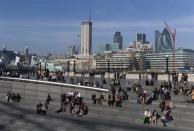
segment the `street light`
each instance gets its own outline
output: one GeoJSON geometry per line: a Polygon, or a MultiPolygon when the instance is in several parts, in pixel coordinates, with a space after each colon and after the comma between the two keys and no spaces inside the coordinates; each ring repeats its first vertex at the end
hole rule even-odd
{"type": "Polygon", "coordinates": [[[73,66],[74,78],[75,76],[75,71],[76,73],[75,65],[75,63],[76,65],[75,60],[73,60],[73,66]]]}
{"type": "Polygon", "coordinates": [[[69,76],[69,71],[70,71],[69,67],[70,65],[70,61],[67,61],[67,76],[69,76]]]}
{"type": "Polygon", "coordinates": [[[169,56],[167,55],[165,56],[166,60],[166,73],[169,73],[168,67],[169,65],[168,64],[169,56]]]}
{"type": "Polygon", "coordinates": [[[109,61],[110,63],[110,58],[107,58],[107,68],[108,76],[108,80],[110,80],[110,66],[109,68],[110,64],[109,61]]]}

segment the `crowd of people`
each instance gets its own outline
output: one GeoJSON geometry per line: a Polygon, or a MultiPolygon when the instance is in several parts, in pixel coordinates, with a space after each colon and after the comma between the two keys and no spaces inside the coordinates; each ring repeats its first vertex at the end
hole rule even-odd
{"type": "Polygon", "coordinates": [[[6,95],[6,98],[7,102],[11,102],[9,101],[12,100],[12,102],[20,102],[21,100],[21,95],[19,93],[15,93],[10,91],[8,91],[6,95]]]}
{"type": "Polygon", "coordinates": [[[60,106],[61,104],[60,108],[55,111],[56,113],[65,112],[67,111],[67,107],[69,106],[69,111],[72,116],[75,115],[79,116],[80,117],[81,117],[88,114],[88,105],[87,107],[86,103],[84,103],[80,92],[74,91],[71,91],[61,94],[61,102],[60,106]]]}
{"type": "MultiPolygon", "coordinates": [[[[172,98],[172,94],[177,95],[182,95],[191,96],[191,101],[188,102],[194,102],[194,85],[189,86],[188,81],[188,75],[183,73],[180,81],[177,81],[177,78],[173,78],[172,81],[163,81],[158,87],[154,80],[146,79],[144,85],[134,83],[134,85],[126,88],[123,88],[121,85],[120,80],[115,78],[108,82],[103,77],[102,82],[90,80],[94,78],[92,76],[86,77],[82,76],[73,78],[75,77],[70,78],[70,84],[75,84],[80,85],[97,87],[102,88],[110,84],[110,91],[107,97],[107,99],[103,94],[99,93],[92,94],[92,98],[93,104],[98,104],[100,105],[106,102],[110,106],[122,107],[123,100],[128,100],[128,93],[135,92],[137,95],[137,104],[143,104],[150,105],[155,100],[158,104],[158,109],[152,108],[154,109],[146,109],[144,112],[144,124],[150,124],[157,125],[159,118],[165,127],[166,123],[173,120],[172,112],[174,107],[175,107],[172,98]],[[143,86],[152,86],[153,88],[152,90],[148,90],[143,86]]],[[[60,107],[55,111],[56,113],[65,112],[69,109],[70,114],[73,116],[75,115],[81,117],[88,114],[88,107],[85,102],[84,103],[80,92],[74,91],[69,91],[61,94],[60,107]]],[[[52,101],[51,95],[49,93],[44,102],[39,102],[36,106],[36,113],[42,115],[46,115],[48,110],[50,101],[52,101]]],[[[59,72],[53,74],[48,77],[38,78],[53,81],[59,81],[65,83],[66,81],[64,74],[59,72]]],[[[9,91],[6,96],[7,103],[11,100],[14,102],[20,102],[21,98],[20,93],[13,93],[9,91]]]]}

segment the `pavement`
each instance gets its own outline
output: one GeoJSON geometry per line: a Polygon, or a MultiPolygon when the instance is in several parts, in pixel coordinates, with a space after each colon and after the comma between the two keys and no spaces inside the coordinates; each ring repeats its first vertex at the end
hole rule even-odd
{"type": "MultiPolygon", "coordinates": [[[[102,105],[93,105],[91,99],[85,98],[84,100],[87,104],[89,108],[89,114],[86,116],[81,118],[76,116],[72,117],[68,111],[58,114],[53,112],[60,107],[60,94],[51,102],[49,106],[49,110],[46,116],[37,115],[35,112],[35,106],[39,101],[36,96],[26,97],[27,95],[22,99],[21,103],[9,103],[5,102],[5,95],[1,92],[0,93],[0,131],[92,131],[90,130],[97,131],[156,131],[193,131],[194,127],[194,104],[184,102],[187,98],[180,96],[172,96],[172,100],[174,101],[175,105],[175,109],[172,110],[172,114],[174,119],[172,122],[167,123],[167,127],[163,127],[161,122],[159,121],[157,126],[143,124],[143,115],[145,108],[154,109],[159,109],[158,105],[159,101],[154,101],[151,105],[137,104],[136,101],[136,94],[132,92],[129,93],[129,100],[124,102],[122,107],[109,107],[105,101],[102,105]]],[[[0,91],[2,90],[2,83],[0,83],[0,91]]],[[[151,89],[153,87],[146,87],[151,89]]]]}

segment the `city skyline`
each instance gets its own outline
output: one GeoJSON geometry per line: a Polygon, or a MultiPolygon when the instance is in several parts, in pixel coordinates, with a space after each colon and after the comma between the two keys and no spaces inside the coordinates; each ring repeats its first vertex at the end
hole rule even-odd
{"type": "Polygon", "coordinates": [[[34,53],[46,54],[50,52],[64,54],[68,46],[76,43],[76,45],[80,47],[80,32],[81,22],[88,20],[91,11],[91,17],[93,24],[93,34],[92,41],[94,49],[97,47],[97,44],[107,43],[111,42],[114,34],[117,31],[121,32],[123,39],[123,47],[127,47],[130,41],[135,41],[137,33],[145,33],[148,41],[154,45],[154,31],[158,30],[162,31],[165,26],[163,20],[167,21],[169,25],[174,27],[177,31],[176,47],[180,47],[194,49],[194,17],[193,10],[194,1],[190,0],[185,1],[183,0],[148,0],[144,2],[140,0],[127,0],[115,1],[109,0],[105,1],[101,0],[46,0],[31,0],[27,1],[23,0],[0,0],[0,46],[7,45],[8,49],[19,50],[27,45],[34,53]]]}

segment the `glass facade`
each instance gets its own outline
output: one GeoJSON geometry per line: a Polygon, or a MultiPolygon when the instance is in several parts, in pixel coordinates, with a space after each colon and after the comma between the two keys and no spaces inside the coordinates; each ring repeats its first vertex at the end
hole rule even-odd
{"type": "Polygon", "coordinates": [[[155,32],[155,49],[156,51],[159,50],[160,42],[161,34],[157,29],[155,32]]]}
{"type": "MultiPolygon", "coordinates": [[[[170,57],[169,58],[168,64],[169,66],[169,71],[172,71],[173,69],[173,50],[164,50],[160,51],[150,51],[145,53],[144,56],[146,60],[150,62],[150,65],[151,69],[159,71],[165,71],[166,69],[166,56],[170,57]]],[[[194,67],[194,50],[186,49],[176,49],[175,52],[175,67],[176,71],[182,71],[189,70],[194,67]]]]}
{"type": "Polygon", "coordinates": [[[141,42],[142,44],[146,44],[146,34],[142,33],[137,33],[136,40],[137,42],[141,42]]]}
{"type": "Polygon", "coordinates": [[[159,50],[173,49],[172,48],[172,41],[170,32],[166,29],[168,28],[165,28],[162,33],[160,39],[160,43],[159,50]]]}
{"type": "Polygon", "coordinates": [[[121,32],[115,32],[114,39],[114,43],[119,43],[119,49],[122,49],[122,42],[123,44],[122,39],[121,32]]]}

